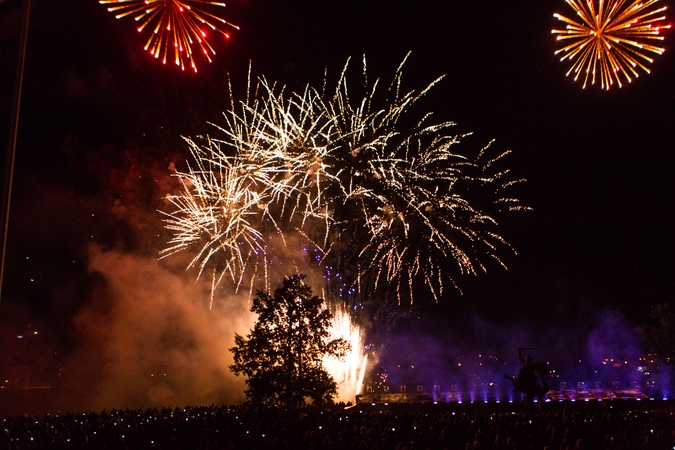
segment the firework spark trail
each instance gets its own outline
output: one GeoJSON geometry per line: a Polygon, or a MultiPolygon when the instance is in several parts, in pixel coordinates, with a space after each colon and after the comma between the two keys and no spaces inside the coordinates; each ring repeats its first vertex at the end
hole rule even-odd
{"type": "Polygon", "coordinates": [[[557,34],[557,41],[569,40],[573,42],[556,51],[556,55],[563,53],[561,61],[567,59],[574,62],[566,75],[573,73],[575,82],[585,69],[583,87],[585,88],[590,76],[591,84],[595,84],[597,76],[603,89],[609,89],[616,81],[620,88],[622,76],[629,82],[639,76],[637,68],[650,72],[643,62],[653,63],[647,52],[662,54],[666,49],[645,43],[645,40],[664,40],[660,34],[661,30],[670,28],[670,25],[661,25],[666,16],[654,17],[665,11],[666,7],[649,10],[659,0],[636,0],[629,7],[623,8],[625,0],[600,0],[596,9],[595,0],[566,0],[580,18],[581,23],[556,13],[554,17],[568,25],[564,30],[552,30],[552,34],[557,34]]]}
{"type": "Polygon", "coordinates": [[[229,274],[239,284],[251,252],[258,253],[265,252],[261,242],[263,235],[247,220],[252,216],[257,216],[260,207],[266,196],[257,192],[253,183],[240,175],[240,167],[233,167],[219,153],[202,148],[189,141],[193,155],[199,167],[180,178],[185,192],[191,194],[166,197],[182,214],[166,214],[165,227],[175,232],[174,236],[169,242],[169,246],[161,252],[167,256],[202,243],[207,235],[206,241],[191,262],[189,267],[198,266],[200,275],[213,255],[218,254],[224,261],[224,268],[221,274],[229,274]]]}
{"type": "Polygon", "coordinates": [[[99,0],[99,4],[110,5],[107,10],[116,14],[116,19],[131,16],[139,23],[138,32],[142,32],[147,28],[152,30],[144,49],[149,51],[156,59],[161,57],[164,64],[171,55],[170,47],[173,47],[173,57],[175,64],[184,70],[187,62],[196,73],[197,69],[194,59],[193,46],[197,48],[210,63],[211,56],[217,54],[208,39],[207,30],[229,39],[229,34],[220,27],[226,27],[239,28],[213,13],[209,12],[206,8],[216,8],[225,7],[224,3],[202,0],[99,0]]]}
{"type": "Polygon", "coordinates": [[[453,151],[463,137],[449,133],[452,122],[426,124],[431,114],[425,114],[411,130],[400,124],[411,106],[427,94],[440,78],[421,91],[401,92],[403,62],[387,90],[385,108],[377,108],[379,79],[364,87],[366,94],[354,103],[348,95],[347,62],[331,97],[308,86],[303,92],[290,94],[261,78],[246,100],[232,105],[219,129],[224,138],[207,140],[203,148],[189,140],[198,167],[176,175],[186,180],[182,194],[168,197],[176,210],[167,214],[167,227],[175,233],[165,256],[192,246],[201,246],[192,262],[203,270],[211,261],[240,284],[245,275],[253,284],[258,272],[245,274],[248,268],[257,268],[270,253],[284,253],[283,245],[273,249],[264,239],[275,233],[285,244],[287,235],[299,236],[318,250],[318,262],[341,268],[353,287],[392,290],[400,303],[404,286],[412,301],[413,285],[419,280],[429,288],[437,301],[442,297],[444,280],[455,283],[447,258],[454,261],[460,274],[475,274],[488,270],[482,259],[494,259],[504,266],[497,252],[510,245],[496,232],[497,220],[484,210],[491,207],[508,211],[527,209],[517,199],[503,196],[503,190],[523,180],[511,179],[509,171],[496,168],[506,153],[488,160],[489,144],[473,158],[453,151]],[[482,204],[464,195],[470,191],[485,191],[491,198],[482,204]]]}
{"type": "Polygon", "coordinates": [[[226,114],[226,127],[219,128],[227,138],[223,143],[233,147],[236,152],[249,162],[252,176],[259,176],[259,182],[265,184],[271,192],[272,199],[281,206],[281,216],[294,217],[298,211],[304,222],[308,217],[326,216],[321,199],[323,182],[337,182],[326,170],[326,166],[323,162],[327,155],[327,147],[321,144],[330,141],[329,130],[330,120],[317,113],[315,103],[319,100],[314,91],[307,88],[303,94],[294,94],[287,101],[282,88],[278,94],[263,78],[259,87],[266,97],[261,100],[256,98],[252,105],[244,104],[240,114],[233,110],[226,114]]]}

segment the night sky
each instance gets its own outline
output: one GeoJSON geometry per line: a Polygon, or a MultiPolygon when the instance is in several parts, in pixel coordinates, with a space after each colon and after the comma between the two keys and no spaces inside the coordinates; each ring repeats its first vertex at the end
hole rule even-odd
{"type": "MultiPolygon", "coordinates": [[[[476,150],[494,138],[496,149],[514,151],[507,162],[515,174],[529,180],[517,188],[517,196],[534,211],[500,217],[500,232],[518,252],[504,257],[510,270],[492,269],[486,274],[457,280],[465,294],[449,293],[433,323],[460,317],[502,333],[527,329],[526,336],[553,336],[552,329],[571,334],[592,331],[608,313],[631,329],[646,322],[650,306],[674,299],[675,179],[672,175],[675,134],[675,58],[671,50],[673,29],[666,33],[665,51],[635,82],[603,92],[597,85],[584,88],[564,75],[570,66],[553,56],[557,44],[549,31],[559,26],[552,13],[572,14],[563,0],[294,1],[229,0],[224,16],[241,27],[227,42],[217,41],[214,63],[198,60],[198,74],[163,65],[141,49],[146,38],[135,31],[132,20],[118,20],[96,1],[34,0],[31,11],[4,284],[0,306],[3,351],[12,353],[8,341],[27,330],[38,330],[49,338],[43,342],[60,362],[96,352],[99,334],[122,332],[122,322],[139,325],[166,319],[174,307],[156,303],[146,312],[143,295],[129,300],[111,286],[166,286],[174,282],[200,302],[208,302],[208,294],[189,284],[195,273],[184,274],[184,259],[155,261],[169,236],[162,226],[163,195],[178,189],[170,167],[184,168],[190,152],[180,137],[210,133],[228,104],[228,73],[236,95],[244,90],[249,68],[294,90],[322,83],[325,67],[334,81],[350,55],[358,65],[365,53],[370,76],[389,81],[404,56],[411,51],[403,77],[405,89],[421,89],[441,74],[447,76],[421,104],[439,120],[454,120],[458,133],[473,132],[460,146],[476,150]],[[134,264],[152,269],[144,280],[135,280],[134,264]],[[121,305],[130,305],[128,315],[115,315],[121,305]],[[174,276],[169,284],[151,277],[174,276]]],[[[0,142],[7,143],[23,1],[5,0],[0,5],[0,142]]],[[[235,316],[247,307],[223,300],[221,314],[235,316]]],[[[185,309],[173,319],[179,322],[192,315],[185,309]]]]}

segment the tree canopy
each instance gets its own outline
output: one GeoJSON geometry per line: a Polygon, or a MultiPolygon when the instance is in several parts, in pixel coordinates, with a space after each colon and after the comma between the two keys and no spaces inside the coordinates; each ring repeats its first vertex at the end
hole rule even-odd
{"type": "Polygon", "coordinates": [[[349,345],[343,338],[331,339],[329,330],[332,316],[323,299],[312,294],[311,287],[303,282],[304,274],[285,278],[281,287],[277,288],[272,297],[268,292],[258,291],[251,308],[252,312],[258,314],[258,320],[246,338],[235,333],[235,347],[230,349],[234,356],[234,363],[229,367],[237,376],[243,373],[247,378],[246,396],[253,404],[284,404],[289,407],[303,404],[306,397],[311,397],[315,405],[330,401],[337,392],[337,386],[333,378],[328,374],[323,365],[324,356],[344,357],[349,345]]]}

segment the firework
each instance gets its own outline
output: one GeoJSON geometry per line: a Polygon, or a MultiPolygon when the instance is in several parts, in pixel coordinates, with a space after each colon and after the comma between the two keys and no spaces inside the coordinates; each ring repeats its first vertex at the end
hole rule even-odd
{"type": "Polygon", "coordinates": [[[361,334],[360,327],[354,323],[348,311],[340,307],[333,315],[329,332],[331,340],[341,338],[348,342],[350,346],[349,350],[343,359],[339,359],[332,357],[324,357],[323,364],[327,371],[334,379],[338,386],[338,401],[355,401],[355,396],[359,394],[362,386],[367,360],[361,334]]]}
{"type": "Polygon", "coordinates": [[[202,0],[99,0],[100,4],[109,5],[108,11],[115,13],[117,19],[132,15],[139,24],[137,31],[150,30],[151,33],[144,48],[149,51],[155,58],[161,58],[165,65],[168,58],[174,58],[175,64],[184,69],[188,64],[196,73],[197,69],[193,51],[199,51],[210,63],[215,51],[209,40],[209,32],[229,39],[229,34],[222,29],[226,27],[239,28],[210,11],[217,8],[226,7],[224,3],[202,0]]]}
{"type": "Polygon", "coordinates": [[[261,232],[249,223],[249,219],[257,215],[257,209],[266,199],[265,192],[257,192],[253,183],[241,175],[241,167],[232,166],[226,158],[216,152],[207,152],[192,143],[193,156],[197,163],[197,167],[181,178],[184,190],[191,195],[171,197],[173,203],[182,214],[169,215],[165,221],[166,228],[176,233],[164,252],[169,255],[201,242],[206,232],[209,237],[188,267],[199,266],[200,275],[214,254],[218,254],[223,265],[219,282],[223,274],[230,274],[236,282],[246,268],[252,254],[256,255],[264,252],[261,232]]]}
{"type": "Polygon", "coordinates": [[[486,270],[485,259],[493,259],[504,266],[498,255],[501,248],[510,246],[497,232],[497,221],[488,211],[527,209],[517,199],[504,195],[505,189],[523,180],[513,179],[508,169],[499,168],[508,152],[490,158],[490,145],[470,157],[453,151],[463,137],[451,133],[452,122],[428,124],[430,113],[406,127],[401,119],[440,79],[434,81],[421,91],[401,92],[403,62],[383,95],[378,91],[379,80],[364,86],[364,95],[355,102],[349,97],[346,63],[332,95],[309,87],[298,93],[289,93],[262,77],[244,102],[232,103],[219,130],[224,139],[208,139],[200,146],[189,140],[198,167],[175,175],[185,180],[182,194],[167,197],[175,209],[167,214],[167,227],[175,233],[166,254],[194,247],[197,255],[192,264],[203,269],[210,264],[237,282],[265,278],[270,255],[289,255],[289,242],[301,242],[307,259],[292,259],[293,268],[311,261],[338,273],[345,288],[339,292],[384,292],[384,296],[412,301],[415,285],[427,285],[437,302],[448,279],[454,284],[454,274],[475,274],[486,270]],[[385,96],[383,107],[374,106],[385,96]],[[476,194],[485,192],[487,201],[476,194]]]}
{"type": "Polygon", "coordinates": [[[565,30],[552,30],[552,34],[557,34],[557,40],[571,42],[554,53],[563,54],[561,61],[566,59],[574,62],[566,75],[574,74],[575,82],[581,75],[585,88],[589,79],[593,85],[598,78],[603,89],[609,89],[615,82],[621,87],[622,78],[629,82],[638,77],[638,69],[651,73],[645,64],[653,62],[650,53],[662,54],[665,49],[646,42],[665,39],[660,34],[661,30],[671,27],[663,24],[665,7],[651,9],[659,0],[635,0],[629,7],[624,7],[625,0],[600,0],[596,7],[596,0],[566,0],[578,15],[580,21],[573,20],[556,13],[554,17],[567,24],[565,30]]]}

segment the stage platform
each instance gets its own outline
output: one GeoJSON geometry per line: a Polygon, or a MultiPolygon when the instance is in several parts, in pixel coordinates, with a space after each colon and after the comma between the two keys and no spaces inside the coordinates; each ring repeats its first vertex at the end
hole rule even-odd
{"type": "MultiPolygon", "coordinates": [[[[489,403],[520,402],[524,400],[523,395],[510,392],[491,391],[487,390],[482,392],[461,392],[457,391],[449,392],[379,393],[369,393],[356,396],[356,403],[386,404],[407,403],[489,403]]],[[[648,395],[638,389],[571,389],[565,390],[549,391],[546,395],[545,402],[622,400],[644,400],[655,399],[654,395],[648,395]]],[[[664,396],[658,395],[658,400],[667,400],[664,396]]]]}

